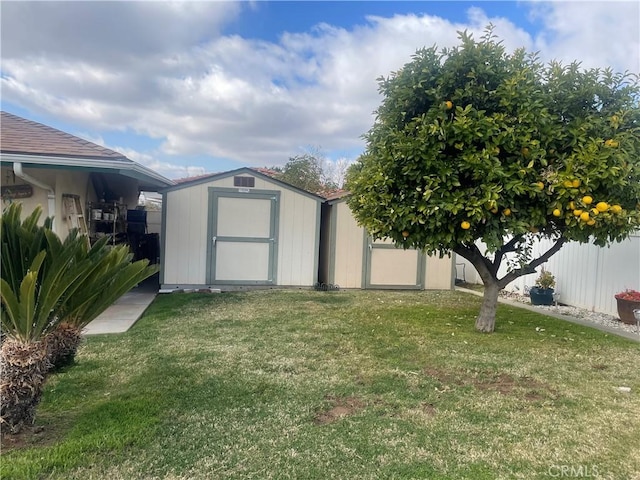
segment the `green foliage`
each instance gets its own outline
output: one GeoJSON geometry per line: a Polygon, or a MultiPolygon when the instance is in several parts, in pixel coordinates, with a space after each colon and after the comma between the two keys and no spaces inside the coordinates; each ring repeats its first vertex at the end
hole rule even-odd
{"type": "Polygon", "coordinates": [[[278,172],[276,178],[282,181],[290,184],[309,192],[317,193],[337,187],[327,180],[323,169],[322,160],[318,155],[312,154],[296,155],[290,158],[283,168],[274,167],[274,171],[278,172]]]}
{"type": "Polygon", "coordinates": [[[531,238],[535,235],[584,242],[591,238],[599,245],[621,240],[640,225],[640,117],[638,75],[613,73],[609,70],[583,70],[577,62],[566,66],[554,61],[546,66],[520,48],[510,55],[493,36],[491,27],[478,43],[468,34],[460,33],[461,45],[438,52],[435,47],[418,50],[411,62],[387,78],[378,79],[383,99],[373,126],[366,135],[367,149],[348,174],[347,187],[352,193],[348,203],[358,221],[375,237],[388,237],[405,246],[433,252],[471,245],[481,239],[493,253],[504,246],[505,238],[531,238]]]}
{"type": "Polygon", "coordinates": [[[555,278],[553,274],[548,270],[542,269],[542,270],[539,276],[536,280],[535,285],[540,288],[545,289],[554,288],[556,283],[555,282],[555,278]]]}
{"type": "Polygon", "coordinates": [[[131,263],[132,256],[126,246],[109,247],[106,237],[90,247],[85,236],[80,236],[74,229],[63,243],[50,229],[52,219],[46,219],[42,226],[37,225],[42,210],[38,208],[21,223],[21,204],[15,203],[7,208],[0,219],[0,228],[2,232],[2,277],[0,281],[2,306],[2,324],[3,332],[24,342],[35,341],[54,329],[59,322],[64,321],[82,328],[100,314],[118,298],[140,282],[158,271],[158,266],[148,266],[147,259],[131,263]]]}
{"type": "Polygon", "coordinates": [[[19,204],[12,204],[3,214],[0,220],[0,228],[2,232],[2,246],[3,268],[0,280],[1,319],[3,332],[9,336],[24,343],[34,342],[40,339],[58,324],[62,298],[73,294],[82,285],[82,281],[91,271],[91,265],[86,259],[78,258],[78,254],[86,245],[86,238],[71,235],[64,243],[48,228],[50,220],[45,221],[44,227],[36,225],[41,212],[37,210],[21,223],[20,218],[21,208],[19,204]]]}
{"type": "Polygon", "coordinates": [[[158,271],[158,265],[148,265],[148,260],[141,260],[131,263],[133,256],[127,246],[122,245],[111,247],[104,242],[98,242],[91,249],[80,252],[80,255],[89,258],[92,266],[91,271],[83,280],[82,289],[65,296],[62,302],[60,313],[61,321],[71,324],[81,329],[98,316],[119,298],[133,287],[158,271]]]}
{"type": "Polygon", "coordinates": [[[43,227],[38,226],[38,221],[42,213],[42,208],[38,205],[26,219],[21,222],[22,203],[16,202],[7,207],[0,218],[0,230],[2,237],[0,262],[1,266],[0,274],[8,283],[12,290],[17,292],[23,279],[37,255],[46,248],[46,240],[44,232],[51,227],[51,218],[45,219],[43,227]]]}

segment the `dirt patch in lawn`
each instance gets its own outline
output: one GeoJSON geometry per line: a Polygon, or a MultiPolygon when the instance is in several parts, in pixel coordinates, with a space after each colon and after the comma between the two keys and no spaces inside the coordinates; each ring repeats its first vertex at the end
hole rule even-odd
{"type": "Polygon", "coordinates": [[[60,429],[56,429],[51,426],[25,426],[18,434],[13,434],[3,433],[0,437],[0,449],[5,453],[12,450],[36,447],[41,447],[53,444],[60,440],[60,429]]]}
{"type": "Polygon", "coordinates": [[[332,423],[340,419],[351,415],[363,409],[365,405],[363,401],[358,398],[353,396],[343,397],[328,396],[324,398],[330,402],[330,408],[326,410],[317,413],[314,418],[314,423],[317,425],[324,425],[332,423]]]}
{"type": "Polygon", "coordinates": [[[503,373],[490,373],[478,372],[474,373],[455,371],[446,371],[431,367],[426,367],[423,371],[428,376],[435,379],[445,388],[450,388],[453,386],[472,386],[481,391],[493,391],[503,395],[515,395],[529,401],[539,401],[550,397],[557,398],[557,392],[548,385],[533,378],[528,376],[516,377],[503,373]]]}

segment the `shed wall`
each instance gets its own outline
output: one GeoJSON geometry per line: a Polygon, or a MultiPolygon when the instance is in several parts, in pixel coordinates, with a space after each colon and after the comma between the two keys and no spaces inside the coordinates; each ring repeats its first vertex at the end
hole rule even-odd
{"type": "Polygon", "coordinates": [[[334,260],[331,268],[334,274],[331,283],[339,285],[342,288],[362,288],[364,234],[363,229],[357,225],[346,202],[340,202],[333,205],[331,214],[336,216],[332,221],[335,226],[335,235],[332,235],[331,241],[335,243],[332,246],[335,250],[334,260]]]}
{"type": "Polygon", "coordinates": [[[436,255],[426,257],[426,266],[425,289],[429,290],[432,289],[436,290],[439,289],[452,289],[453,285],[453,255],[447,254],[440,258],[436,255]]]}
{"type": "MultiPolygon", "coordinates": [[[[162,283],[168,285],[206,285],[208,239],[207,235],[208,217],[208,193],[210,187],[234,188],[232,176],[167,192],[166,201],[163,207],[166,211],[163,275],[162,283]]],[[[254,189],[261,190],[280,191],[276,284],[283,286],[312,286],[317,280],[319,240],[320,202],[289,189],[256,176],[254,189]]]]}
{"type": "MultiPolygon", "coordinates": [[[[336,284],[343,288],[362,288],[364,250],[365,246],[364,229],[358,225],[345,200],[333,204],[330,211],[332,230],[331,240],[334,244],[330,247],[334,249],[333,264],[330,257],[329,271],[334,273],[330,277],[330,282],[336,284]]],[[[442,259],[437,256],[425,256],[426,264],[424,289],[451,289],[453,284],[453,259],[451,255],[445,255],[442,259]]],[[[384,283],[394,282],[390,275],[384,283]]]]}

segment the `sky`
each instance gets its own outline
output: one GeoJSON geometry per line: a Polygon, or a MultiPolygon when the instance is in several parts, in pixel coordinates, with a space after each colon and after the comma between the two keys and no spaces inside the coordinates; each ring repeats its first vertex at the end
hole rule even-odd
{"type": "Polygon", "coordinates": [[[238,2],[190,1],[159,2],[91,1],[46,2],[3,1],[0,7],[0,101],[2,110],[45,124],[115,150],[171,179],[242,168],[284,165],[289,158],[311,152],[324,156],[329,169],[354,161],[364,150],[363,134],[373,125],[375,109],[381,104],[377,79],[401,68],[420,47],[450,47],[458,44],[458,32],[466,30],[479,38],[490,22],[509,52],[519,47],[538,52],[541,60],[580,61],[583,67],[610,67],[616,71],[640,72],[640,1],[557,1],[553,2],[467,1],[238,2]]]}

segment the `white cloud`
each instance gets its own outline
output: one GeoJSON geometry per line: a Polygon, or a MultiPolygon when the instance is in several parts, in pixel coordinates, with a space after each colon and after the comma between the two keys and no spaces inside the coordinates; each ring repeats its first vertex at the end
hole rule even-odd
{"type": "MultiPolygon", "coordinates": [[[[144,157],[141,162],[175,179],[180,158],[193,155],[234,160],[239,165],[275,165],[304,150],[304,145],[320,144],[331,159],[333,152],[356,151],[364,146],[360,136],[370,128],[379,100],[376,79],[400,68],[420,46],[447,47],[457,43],[456,31],[468,29],[478,39],[490,21],[509,50],[520,46],[541,51],[542,59],[582,59],[585,66],[606,65],[638,71],[638,4],[630,2],[564,2],[533,4],[532,12],[545,28],[534,38],[506,18],[488,18],[481,8],[470,8],[467,22],[455,24],[438,17],[426,15],[397,15],[391,18],[369,17],[366,22],[349,30],[322,23],[307,32],[284,32],[277,43],[218,34],[222,24],[240,13],[239,3],[213,2],[162,3],[106,2],[93,10],[88,2],[76,11],[77,3],[63,4],[60,11],[43,2],[13,5],[10,1],[2,16],[3,39],[2,86],[4,99],[32,110],[56,115],[68,122],[94,130],[131,130],[161,141],[161,150],[152,157],[172,160],[161,164],[144,157]],[[21,29],[14,26],[19,21],[25,22],[21,29]],[[24,32],[36,32],[32,39],[24,32]]],[[[208,171],[220,170],[214,164],[204,166],[208,171]]]]}
{"type": "Polygon", "coordinates": [[[179,165],[157,159],[162,155],[143,152],[127,147],[117,146],[107,144],[102,137],[83,132],[76,132],[75,135],[86,140],[109,149],[119,152],[131,160],[153,170],[167,178],[174,179],[185,178],[204,174],[207,171],[202,166],[179,165]]]}
{"type": "Polygon", "coordinates": [[[542,21],[545,27],[543,32],[535,38],[535,48],[543,53],[543,58],[560,60],[567,64],[578,59],[584,68],[595,68],[610,67],[616,71],[640,72],[640,3],[636,1],[602,1],[586,2],[569,1],[561,2],[535,4],[531,14],[542,21]]]}

